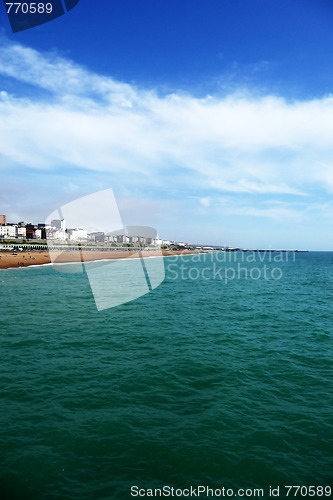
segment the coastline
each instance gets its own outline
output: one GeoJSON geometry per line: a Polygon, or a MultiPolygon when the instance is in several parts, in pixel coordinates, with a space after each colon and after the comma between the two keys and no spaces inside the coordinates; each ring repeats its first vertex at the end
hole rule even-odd
{"type": "MultiPolygon", "coordinates": [[[[203,254],[219,252],[221,250],[200,250],[196,249],[180,250],[143,250],[140,252],[136,249],[130,249],[126,250],[65,250],[45,250],[4,251],[0,251],[0,270],[33,267],[56,264],[71,264],[83,262],[89,262],[146,257],[165,257],[181,255],[188,255],[203,254]]],[[[297,250],[293,251],[289,250],[239,250],[240,252],[271,253],[279,252],[286,253],[303,253],[308,251],[297,250]]],[[[228,252],[238,253],[238,250],[224,250],[228,252]]]]}
{"type": "MultiPolygon", "coordinates": [[[[0,270],[23,268],[34,266],[50,265],[53,262],[57,264],[68,263],[91,262],[95,261],[119,259],[138,258],[140,257],[139,251],[126,251],[122,250],[108,251],[96,251],[82,252],[78,251],[58,252],[38,251],[34,251],[0,252],[0,270]]],[[[168,256],[201,253],[201,252],[190,250],[162,250],[162,257],[168,256]]],[[[153,250],[144,250],[140,253],[142,257],[147,257],[160,256],[160,253],[153,250]]]]}

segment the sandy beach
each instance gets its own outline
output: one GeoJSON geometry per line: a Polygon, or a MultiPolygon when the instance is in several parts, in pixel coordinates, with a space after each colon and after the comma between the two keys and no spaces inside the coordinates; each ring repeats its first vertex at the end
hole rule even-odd
{"type": "MultiPolygon", "coordinates": [[[[84,262],[101,260],[106,259],[113,259],[136,258],[140,257],[139,252],[130,249],[127,251],[122,250],[104,251],[76,251],[52,252],[52,261],[56,263],[84,262]]],[[[50,252],[43,250],[45,251],[34,251],[0,252],[0,269],[4,269],[26,267],[33,265],[43,265],[52,263],[51,262],[50,252]]],[[[162,252],[163,256],[167,256],[188,254],[192,254],[195,252],[190,250],[179,251],[163,250],[162,252]]],[[[160,255],[160,252],[155,251],[143,250],[141,253],[142,257],[147,257],[160,255]]]]}

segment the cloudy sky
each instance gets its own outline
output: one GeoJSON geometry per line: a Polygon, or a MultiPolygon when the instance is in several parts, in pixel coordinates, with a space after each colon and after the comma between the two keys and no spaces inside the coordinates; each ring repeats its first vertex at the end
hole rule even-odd
{"type": "Polygon", "coordinates": [[[325,0],[280,1],[246,0],[97,0],[82,0],[70,13],[45,25],[12,35],[4,9],[0,9],[0,211],[13,220],[41,222],[56,208],[79,197],[102,189],[113,188],[125,224],[153,225],[162,237],[195,242],[256,248],[261,247],[333,250],[333,3],[325,0]]]}

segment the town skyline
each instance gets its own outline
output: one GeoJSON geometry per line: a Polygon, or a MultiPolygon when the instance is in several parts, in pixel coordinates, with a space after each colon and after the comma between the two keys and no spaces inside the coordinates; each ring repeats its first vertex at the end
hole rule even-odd
{"type": "MultiPolygon", "coordinates": [[[[27,240],[33,241],[40,240],[46,240],[49,242],[83,242],[101,244],[134,244],[163,245],[180,244],[175,241],[165,240],[161,239],[157,234],[156,237],[139,234],[128,235],[125,228],[120,228],[116,231],[95,231],[89,232],[83,227],[67,227],[65,219],[55,219],[50,221],[50,223],[26,223],[22,221],[15,222],[9,221],[6,214],[0,214],[0,241],[8,239],[27,240]]],[[[188,243],[180,243],[186,245],[188,243]]]]}
{"type": "MultiPolygon", "coordinates": [[[[0,215],[0,243],[6,240],[14,239],[21,241],[42,241],[47,242],[52,245],[67,243],[83,243],[89,245],[114,245],[118,246],[125,245],[135,246],[145,245],[165,247],[190,248],[230,250],[245,251],[284,251],[296,252],[301,251],[308,251],[308,249],[297,248],[291,249],[292,248],[284,249],[281,247],[274,249],[271,247],[264,249],[259,247],[247,248],[243,246],[215,245],[208,242],[203,243],[180,240],[173,240],[160,238],[156,231],[156,236],[140,235],[139,232],[134,234],[135,226],[131,228],[132,234],[128,233],[127,228],[124,227],[114,231],[93,231],[89,232],[85,229],[77,227],[67,227],[65,219],[55,219],[50,221],[50,224],[45,223],[25,223],[24,221],[14,222],[7,221],[7,215],[0,215]]],[[[151,230],[154,228],[148,228],[140,227],[140,229],[147,229],[151,230]]]]}

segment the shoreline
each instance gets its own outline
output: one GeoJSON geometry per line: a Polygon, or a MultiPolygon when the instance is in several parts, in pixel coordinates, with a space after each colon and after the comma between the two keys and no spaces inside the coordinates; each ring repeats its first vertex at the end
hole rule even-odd
{"type": "MultiPolygon", "coordinates": [[[[56,264],[69,264],[128,259],[135,258],[165,257],[187,255],[209,254],[219,252],[222,250],[197,250],[160,250],[142,249],[141,253],[137,249],[119,250],[88,250],[84,249],[80,250],[53,250],[49,251],[45,249],[43,250],[25,250],[21,251],[17,250],[0,251],[0,270],[45,266],[56,264]]],[[[273,250],[225,250],[223,252],[232,253],[246,252],[263,253],[306,253],[309,251],[295,250],[273,250]]]]}
{"type": "Polygon", "coordinates": [[[35,251],[0,252],[0,270],[34,267],[56,264],[68,264],[115,260],[145,257],[165,257],[169,256],[202,253],[189,250],[185,251],[181,250],[163,250],[157,252],[153,250],[142,250],[141,255],[136,251],[97,251],[91,251],[87,252],[83,251],[55,252],[41,251],[33,250],[35,251]],[[52,254],[52,259],[49,255],[52,254]]]}

